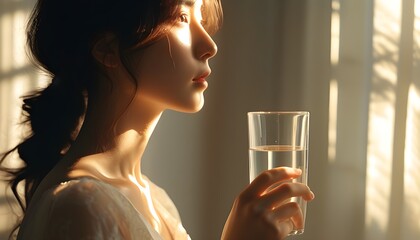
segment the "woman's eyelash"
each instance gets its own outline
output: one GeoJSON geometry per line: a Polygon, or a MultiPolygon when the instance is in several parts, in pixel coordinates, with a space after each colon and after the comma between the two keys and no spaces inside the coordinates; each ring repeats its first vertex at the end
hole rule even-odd
{"type": "Polygon", "coordinates": [[[187,14],[185,13],[181,13],[179,17],[179,20],[182,22],[188,23],[189,22],[189,18],[187,14]]]}

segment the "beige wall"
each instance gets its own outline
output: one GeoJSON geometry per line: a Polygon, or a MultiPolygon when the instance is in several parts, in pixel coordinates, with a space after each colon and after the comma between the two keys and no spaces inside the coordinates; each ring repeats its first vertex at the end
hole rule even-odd
{"type": "MultiPolygon", "coordinates": [[[[246,112],[254,110],[309,110],[311,114],[310,166],[309,183],[317,197],[309,206],[305,234],[295,239],[327,240],[374,240],[378,239],[397,240],[420,239],[420,173],[419,134],[420,98],[418,45],[420,41],[418,1],[412,0],[266,0],[262,1],[240,0],[224,0],[225,22],[223,29],[215,36],[220,52],[211,62],[213,71],[206,94],[206,104],[203,110],[195,115],[170,112],[164,114],[152,138],[144,160],[143,170],[151,178],[166,189],[177,205],[185,225],[193,239],[208,240],[218,239],[234,198],[248,183],[248,163],[246,112]]],[[[34,74],[24,65],[19,65],[19,57],[12,62],[17,68],[10,67],[9,59],[16,56],[9,45],[17,42],[5,41],[12,36],[3,25],[10,23],[3,17],[17,8],[26,10],[32,1],[4,1],[0,2],[0,52],[1,144],[14,138],[10,126],[17,113],[15,103],[18,93],[42,83],[30,81],[29,75],[34,74]]],[[[0,211],[0,228],[10,221],[3,207],[0,211]]]]}

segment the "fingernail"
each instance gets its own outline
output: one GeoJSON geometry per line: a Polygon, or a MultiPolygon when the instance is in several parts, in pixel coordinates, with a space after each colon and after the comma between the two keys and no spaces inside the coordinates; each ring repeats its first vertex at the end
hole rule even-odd
{"type": "Polygon", "coordinates": [[[300,169],[295,169],[295,172],[298,174],[302,174],[302,170],[300,169]]]}
{"type": "Polygon", "coordinates": [[[315,198],[315,194],[311,191],[310,190],[311,199],[314,199],[315,198]]]}

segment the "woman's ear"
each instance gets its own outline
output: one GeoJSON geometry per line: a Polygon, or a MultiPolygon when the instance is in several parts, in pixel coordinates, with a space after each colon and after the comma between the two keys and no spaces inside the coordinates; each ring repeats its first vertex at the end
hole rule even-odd
{"type": "Polygon", "coordinates": [[[97,62],[109,68],[113,68],[117,67],[120,61],[118,43],[117,39],[114,34],[110,33],[106,33],[102,35],[95,41],[95,42],[92,49],[92,54],[94,58],[95,58],[97,62]]]}

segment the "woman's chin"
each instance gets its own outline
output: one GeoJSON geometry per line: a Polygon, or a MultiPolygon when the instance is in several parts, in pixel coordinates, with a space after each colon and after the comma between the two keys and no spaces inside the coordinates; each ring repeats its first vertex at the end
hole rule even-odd
{"type": "Polygon", "coordinates": [[[202,96],[199,101],[195,101],[190,104],[186,106],[181,106],[177,108],[173,109],[179,112],[190,113],[196,113],[200,111],[203,108],[204,104],[204,99],[202,96]]]}

